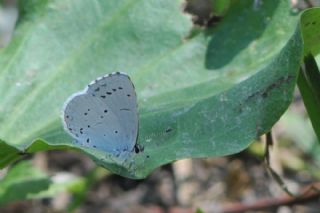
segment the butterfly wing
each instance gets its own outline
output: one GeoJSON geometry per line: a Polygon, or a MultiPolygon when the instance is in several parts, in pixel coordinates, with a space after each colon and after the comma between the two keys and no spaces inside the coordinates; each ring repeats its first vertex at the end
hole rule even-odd
{"type": "Polygon", "coordinates": [[[109,152],[132,151],[136,143],[138,132],[138,114],[136,93],[135,92],[134,87],[129,77],[123,73],[113,73],[98,79],[93,82],[82,92],[76,94],[69,99],[65,106],[64,115],[65,129],[71,136],[75,138],[77,142],[83,145],[100,149],[109,152]]]}

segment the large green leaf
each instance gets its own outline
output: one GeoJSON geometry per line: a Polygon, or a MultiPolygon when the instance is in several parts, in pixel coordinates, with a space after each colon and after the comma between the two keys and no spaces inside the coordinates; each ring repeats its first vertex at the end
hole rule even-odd
{"type": "Polygon", "coordinates": [[[231,7],[221,23],[214,29],[193,32],[190,18],[182,12],[181,0],[107,0],[87,1],[83,0],[45,1],[35,0],[33,1],[21,1],[22,13],[13,42],[0,53],[0,139],[22,151],[31,152],[56,148],[70,148],[80,150],[87,154],[100,165],[118,174],[133,178],[143,178],[158,166],[183,158],[194,157],[220,156],[238,152],[246,148],[254,138],[269,130],[283,113],[290,103],[302,54],[302,44],[297,14],[292,11],[287,1],[270,0],[264,2],[263,6],[257,10],[252,10],[252,1],[238,1],[231,7]],[[71,94],[84,88],[87,83],[100,76],[119,70],[128,72],[136,86],[140,117],[140,123],[138,143],[144,147],[144,151],[131,156],[123,161],[99,150],[83,147],[77,147],[63,130],[59,116],[64,102],[71,94]]]}

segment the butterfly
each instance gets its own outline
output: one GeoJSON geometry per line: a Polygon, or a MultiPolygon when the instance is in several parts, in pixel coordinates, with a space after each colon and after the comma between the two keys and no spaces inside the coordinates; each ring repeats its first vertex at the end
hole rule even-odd
{"type": "Polygon", "coordinates": [[[82,91],[76,93],[69,97],[64,106],[63,115],[63,121],[66,132],[74,138],[76,143],[82,146],[91,147],[116,155],[122,152],[138,152],[143,149],[137,145],[137,141],[139,125],[139,118],[138,113],[137,98],[134,86],[128,75],[122,72],[115,72],[100,78],[92,82],[82,91]]]}

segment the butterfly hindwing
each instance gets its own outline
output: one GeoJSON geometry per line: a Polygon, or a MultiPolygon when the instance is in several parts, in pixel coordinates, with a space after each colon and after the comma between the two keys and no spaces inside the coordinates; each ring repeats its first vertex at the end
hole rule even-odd
{"type": "Polygon", "coordinates": [[[75,138],[78,143],[100,149],[110,153],[125,151],[132,151],[136,143],[138,131],[138,114],[136,93],[135,92],[134,87],[129,77],[123,73],[113,73],[98,79],[91,83],[85,90],[70,97],[66,103],[63,116],[66,130],[71,136],[75,138]]]}

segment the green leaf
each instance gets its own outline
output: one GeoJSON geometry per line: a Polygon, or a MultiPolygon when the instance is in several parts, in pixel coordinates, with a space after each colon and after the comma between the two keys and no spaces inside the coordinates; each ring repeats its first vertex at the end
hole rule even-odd
{"type": "Polygon", "coordinates": [[[320,53],[320,44],[319,40],[320,34],[320,8],[312,8],[304,11],[301,15],[301,30],[304,42],[304,54],[306,55],[311,54],[315,56],[320,53]]]}
{"type": "Polygon", "coordinates": [[[320,35],[320,8],[313,8],[303,12],[301,16],[301,26],[302,34],[304,42],[304,56],[305,54],[304,62],[305,66],[301,70],[298,80],[298,86],[311,121],[315,132],[320,142],[320,121],[319,117],[320,113],[320,72],[317,64],[314,57],[320,52],[320,45],[319,41],[320,35]]]}
{"type": "Polygon", "coordinates": [[[220,16],[221,15],[225,14],[229,7],[230,7],[230,2],[231,4],[230,0],[211,0],[211,4],[213,9],[213,14],[216,15],[220,16]]]}
{"type": "Polygon", "coordinates": [[[320,112],[320,73],[316,62],[313,56],[308,54],[305,58],[305,66],[301,71],[298,80],[298,84],[303,101],[309,115],[314,130],[320,142],[320,116],[319,118],[320,112]]]}
{"type": "MultiPolygon", "coordinates": [[[[19,200],[34,199],[53,197],[59,193],[68,189],[72,189],[73,187],[81,185],[84,179],[73,177],[66,177],[66,175],[58,181],[55,177],[50,178],[44,173],[40,170],[32,165],[31,161],[24,161],[17,164],[10,169],[6,175],[0,182],[0,204],[2,205],[19,200]]],[[[58,174],[61,176],[63,174],[58,174]]]]}
{"type": "Polygon", "coordinates": [[[268,131],[284,112],[290,103],[302,54],[302,43],[298,27],[296,31],[298,16],[291,10],[288,1],[267,0],[259,10],[252,10],[252,1],[238,1],[231,7],[221,23],[214,29],[202,30],[190,36],[193,31],[190,17],[184,14],[179,0],[120,0],[98,1],[70,0],[60,1],[54,0],[38,4],[30,2],[19,22],[15,37],[10,45],[0,52],[0,121],[0,138],[8,144],[26,152],[68,147],[84,152],[100,165],[118,174],[132,178],[143,178],[159,166],[178,159],[227,155],[238,152],[246,148],[254,138],[268,131]],[[87,83],[100,76],[119,70],[128,72],[137,89],[140,120],[138,144],[144,147],[144,151],[131,156],[124,161],[96,149],[76,146],[63,130],[60,115],[65,100],[73,93],[83,89],[87,83]]]}
{"type": "Polygon", "coordinates": [[[202,209],[198,208],[197,208],[195,213],[205,213],[202,209]]]}
{"type": "Polygon", "coordinates": [[[18,150],[19,149],[14,148],[14,147],[7,144],[1,140],[0,141],[0,168],[3,168],[8,165],[20,159],[23,154],[23,153],[18,150]]]}
{"type": "Polygon", "coordinates": [[[9,170],[9,171],[3,180],[0,181],[0,204],[2,205],[6,203],[18,200],[26,199],[30,199],[33,195],[45,190],[49,187],[51,181],[46,175],[39,170],[33,167],[30,161],[26,161],[18,164],[9,170]]]}

